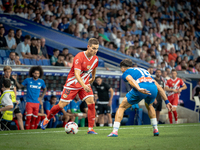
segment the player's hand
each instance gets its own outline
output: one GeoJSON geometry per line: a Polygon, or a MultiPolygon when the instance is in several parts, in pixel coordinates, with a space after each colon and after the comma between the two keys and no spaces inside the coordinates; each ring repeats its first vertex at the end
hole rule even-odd
{"type": "Polygon", "coordinates": [[[171,103],[168,103],[166,106],[169,112],[170,111],[171,112],[172,111],[172,107],[173,107],[171,103]]]}
{"type": "Polygon", "coordinates": [[[87,116],[87,114],[85,113],[83,113],[83,118],[86,118],[87,116]]]}
{"type": "Polygon", "coordinates": [[[91,78],[89,80],[90,85],[91,84],[95,81],[91,78]]]}
{"type": "Polygon", "coordinates": [[[154,104],[157,104],[157,100],[155,98],[154,104]]]}
{"type": "Polygon", "coordinates": [[[17,80],[17,73],[16,75],[12,75],[12,78],[15,80],[17,80]]]}
{"type": "Polygon", "coordinates": [[[83,87],[86,92],[91,92],[89,83],[88,85],[86,85],[83,87]]]}
{"type": "Polygon", "coordinates": [[[181,93],[182,91],[182,89],[178,89],[178,93],[181,93]]]}
{"type": "Polygon", "coordinates": [[[177,93],[179,92],[175,89],[173,89],[174,94],[175,93],[177,93]]]}
{"type": "Polygon", "coordinates": [[[111,106],[112,105],[112,101],[109,101],[108,106],[111,106]]]}
{"type": "Polygon", "coordinates": [[[53,122],[56,122],[56,117],[53,117],[53,122]]]}
{"type": "Polygon", "coordinates": [[[77,117],[78,117],[78,113],[75,113],[74,116],[77,117]]]}
{"type": "Polygon", "coordinates": [[[41,105],[43,105],[42,101],[42,97],[39,97],[38,100],[39,101],[41,105]]]}
{"type": "Polygon", "coordinates": [[[145,89],[141,88],[139,89],[138,90],[138,91],[144,94],[151,95],[151,93],[148,93],[150,92],[145,89]]]}

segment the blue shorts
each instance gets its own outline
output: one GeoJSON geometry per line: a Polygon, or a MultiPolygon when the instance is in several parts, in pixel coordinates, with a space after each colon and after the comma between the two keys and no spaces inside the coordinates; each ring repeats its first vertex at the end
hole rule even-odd
{"type": "Polygon", "coordinates": [[[150,94],[151,92],[151,95],[144,94],[139,92],[134,88],[127,93],[126,95],[128,103],[130,103],[132,105],[137,104],[143,99],[145,99],[145,101],[148,105],[153,103],[156,97],[157,97],[158,89],[157,91],[157,86],[153,83],[141,83],[139,84],[140,88],[143,88],[149,91],[150,94]]]}

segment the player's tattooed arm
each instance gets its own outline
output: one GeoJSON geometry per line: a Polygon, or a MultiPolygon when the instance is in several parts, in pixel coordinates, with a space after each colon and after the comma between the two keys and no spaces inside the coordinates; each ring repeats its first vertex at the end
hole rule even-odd
{"type": "Polygon", "coordinates": [[[149,93],[150,92],[145,89],[141,88],[140,87],[137,82],[133,79],[131,75],[128,75],[126,78],[126,79],[132,87],[133,87],[140,92],[144,94],[152,95],[149,93]]]}
{"type": "Polygon", "coordinates": [[[90,85],[87,85],[85,84],[80,76],[80,70],[76,69],[73,71],[75,72],[75,76],[78,82],[79,82],[86,92],[90,92],[90,85]]]}

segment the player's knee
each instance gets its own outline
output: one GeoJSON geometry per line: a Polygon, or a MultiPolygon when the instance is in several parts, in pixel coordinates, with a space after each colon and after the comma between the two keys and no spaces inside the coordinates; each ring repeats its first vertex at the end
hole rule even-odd
{"type": "Polygon", "coordinates": [[[86,99],[85,100],[88,106],[89,103],[90,104],[94,104],[95,102],[94,101],[94,97],[90,96],[92,97],[89,97],[86,99]]]}
{"type": "Polygon", "coordinates": [[[176,107],[172,107],[172,111],[176,111],[176,107]]]}
{"type": "Polygon", "coordinates": [[[18,119],[22,119],[22,114],[20,113],[16,113],[18,114],[15,114],[17,118],[18,119]]]}
{"type": "Polygon", "coordinates": [[[62,109],[67,105],[70,103],[68,102],[59,101],[59,103],[58,104],[61,109],[62,109]]]}

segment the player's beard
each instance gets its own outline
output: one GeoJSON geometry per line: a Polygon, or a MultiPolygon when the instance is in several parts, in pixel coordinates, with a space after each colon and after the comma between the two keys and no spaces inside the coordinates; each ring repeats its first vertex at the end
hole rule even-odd
{"type": "Polygon", "coordinates": [[[39,77],[37,77],[33,76],[33,77],[36,81],[39,77]]]}

